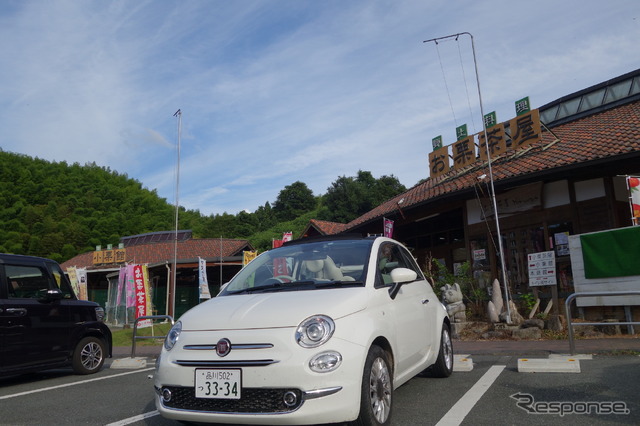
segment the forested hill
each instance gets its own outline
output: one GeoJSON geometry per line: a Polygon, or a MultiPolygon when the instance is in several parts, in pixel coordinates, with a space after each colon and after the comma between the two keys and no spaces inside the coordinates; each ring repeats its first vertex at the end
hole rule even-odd
{"type": "MultiPolygon", "coordinates": [[[[172,230],[175,226],[174,206],[158,196],[155,190],[145,189],[140,182],[94,163],[85,165],[51,162],[19,154],[4,152],[0,149],[0,252],[48,257],[61,262],[85,252],[94,250],[96,245],[118,244],[121,237],[150,232],[172,230]]],[[[283,232],[290,231],[297,236],[304,230],[311,218],[346,223],[407,189],[393,175],[374,178],[370,172],[360,170],[355,177],[341,176],[328,188],[326,194],[315,196],[305,183],[297,181],[281,190],[273,206],[267,201],[254,212],[241,211],[235,215],[226,213],[204,216],[199,211],[180,209],[179,224],[180,229],[191,229],[195,238],[237,238],[248,239],[253,247],[261,251],[271,248],[272,239],[281,238],[283,232]]]]}
{"type": "Polygon", "coordinates": [[[154,192],[143,188],[141,183],[126,176],[93,164],[84,165],[50,162],[19,154],[0,152],[0,252],[49,257],[59,261],[65,260],[83,252],[94,250],[96,245],[117,244],[122,236],[148,232],[173,229],[173,207],[154,192]]]}

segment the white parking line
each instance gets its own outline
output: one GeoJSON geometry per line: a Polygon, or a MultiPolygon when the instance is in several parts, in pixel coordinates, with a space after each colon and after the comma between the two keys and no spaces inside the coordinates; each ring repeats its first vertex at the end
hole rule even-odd
{"type": "Polygon", "coordinates": [[[465,394],[445,415],[437,424],[443,426],[460,425],[464,419],[482,396],[486,392],[501,373],[507,365],[494,365],[474,384],[472,388],[468,390],[465,394]]]}
{"type": "Polygon", "coordinates": [[[107,426],[123,426],[140,421],[144,420],[145,419],[159,415],[159,412],[156,410],[151,412],[145,413],[141,415],[135,416],[116,422],[105,425],[107,426]]]}
{"type": "Polygon", "coordinates": [[[37,393],[57,389],[98,381],[112,378],[119,377],[130,374],[146,371],[154,370],[153,366],[152,368],[141,369],[139,370],[122,373],[106,376],[91,379],[75,382],[60,385],[37,389],[32,390],[14,394],[0,396],[0,400],[2,400],[17,397],[37,393]]]}

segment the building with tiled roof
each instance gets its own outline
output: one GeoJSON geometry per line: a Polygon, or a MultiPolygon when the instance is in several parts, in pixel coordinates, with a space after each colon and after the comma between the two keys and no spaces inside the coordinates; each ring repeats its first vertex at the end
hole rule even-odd
{"type": "MultiPolygon", "coordinates": [[[[383,234],[383,218],[394,220],[394,237],[408,245],[425,268],[429,259],[439,259],[452,271],[467,260],[471,265],[474,278],[480,287],[486,286],[496,278],[501,279],[495,216],[492,211],[490,179],[492,174],[509,284],[514,294],[529,293],[527,265],[527,254],[548,251],[555,251],[558,282],[557,290],[561,297],[573,291],[571,265],[566,244],[566,236],[632,225],[625,175],[640,175],[640,69],[627,74],[563,97],[539,108],[542,130],[539,140],[525,147],[515,148],[509,136],[515,131],[505,122],[507,139],[506,150],[491,158],[491,171],[488,163],[475,156],[474,162],[425,180],[352,221],[335,232],[358,232],[364,234],[383,234]]],[[[542,286],[539,290],[541,297],[549,297],[556,289],[542,286]]],[[[425,170],[428,174],[430,166],[425,157],[425,170]]],[[[451,168],[456,165],[451,157],[451,168]]]]}
{"type": "Polygon", "coordinates": [[[200,239],[192,238],[191,231],[179,231],[177,241],[175,232],[168,231],[144,234],[122,238],[119,248],[83,253],[63,263],[62,266],[65,270],[72,267],[87,270],[88,299],[101,303],[105,307],[110,320],[111,308],[115,303],[112,296],[118,283],[118,274],[121,267],[127,264],[147,265],[153,290],[152,295],[155,314],[178,316],[199,302],[198,281],[199,258],[205,259],[209,290],[212,295],[217,294],[221,285],[226,282],[242,268],[243,251],[254,251],[248,240],[223,238],[209,239],[200,239]],[[174,258],[177,264],[176,275],[176,286],[173,285],[173,272],[174,258]],[[174,288],[175,300],[170,296],[174,288]]]}
{"type": "Polygon", "coordinates": [[[347,224],[321,220],[315,219],[311,219],[308,224],[306,228],[302,231],[301,237],[323,236],[328,235],[332,235],[337,234],[343,232],[347,228],[347,224]]]}

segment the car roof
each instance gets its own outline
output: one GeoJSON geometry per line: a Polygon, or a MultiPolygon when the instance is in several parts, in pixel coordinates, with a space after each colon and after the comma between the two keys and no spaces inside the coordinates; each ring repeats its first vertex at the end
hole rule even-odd
{"type": "Polygon", "coordinates": [[[31,263],[55,262],[53,260],[45,258],[34,256],[20,255],[14,254],[0,253],[0,263],[15,261],[19,261],[25,263],[31,263]]]}

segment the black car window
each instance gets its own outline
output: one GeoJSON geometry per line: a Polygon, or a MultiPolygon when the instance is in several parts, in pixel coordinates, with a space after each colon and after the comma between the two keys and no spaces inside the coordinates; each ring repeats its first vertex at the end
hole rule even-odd
{"type": "Polygon", "coordinates": [[[70,283],[66,276],[62,271],[58,264],[50,265],[50,271],[52,274],[58,287],[63,293],[63,298],[68,299],[76,299],[70,283]]]}
{"type": "Polygon", "coordinates": [[[49,280],[46,271],[36,266],[15,265],[5,264],[5,269],[8,286],[8,294],[9,298],[37,298],[42,296],[49,288],[49,280]]]}

